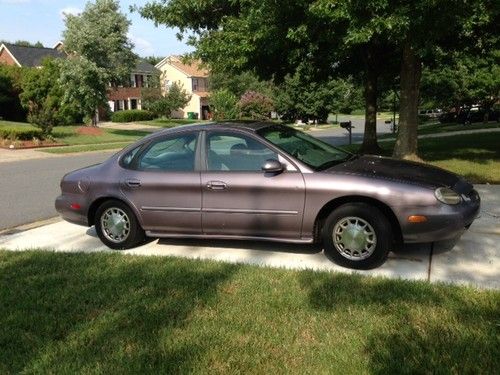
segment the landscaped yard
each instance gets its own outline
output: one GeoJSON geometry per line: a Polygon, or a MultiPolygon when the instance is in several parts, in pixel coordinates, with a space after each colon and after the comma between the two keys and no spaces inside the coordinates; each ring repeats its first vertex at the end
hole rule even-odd
{"type": "Polygon", "coordinates": [[[459,124],[455,123],[447,123],[443,124],[439,123],[426,124],[419,126],[418,131],[419,135],[427,134],[431,134],[451,132],[472,130],[483,129],[489,129],[500,128],[500,123],[496,122],[491,122],[489,123],[476,123],[468,125],[459,124]]]}
{"type": "MultiPolygon", "coordinates": [[[[418,143],[419,147],[419,154],[424,161],[436,166],[443,168],[464,176],[470,181],[474,183],[491,183],[496,184],[500,183],[500,132],[494,132],[490,133],[484,133],[457,135],[444,137],[419,139],[418,143]]],[[[384,155],[390,156],[394,147],[394,141],[379,142],[380,147],[384,150],[384,155]]],[[[356,152],[361,145],[358,144],[343,146],[343,148],[356,152]]]]}
{"type": "Polygon", "coordinates": [[[499,324],[500,292],[475,290],[470,288],[310,271],[293,271],[172,258],[123,256],[119,254],[72,254],[41,252],[12,252],[0,251],[0,373],[177,373],[200,372],[212,374],[223,373],[312,373],[381,373],[495,373],[500,366],[499,324]]]}
{"type": "Polygon", "coordinates": [[[207,122],[209,121],[202,120],[180,119],[157,119],[153,120],[147,121],[142,121],[138,123],[149,125],[159,126],[161,127],[168,128],[175,127],[181,125],[186,125],[190,124],[207,122]]]}
{"type": "MultiPolygon", "coordinates": [[[[132,142],[149,134],[147,131],[135,130],[126,130],[98,128],[101,134],[96,135],[86,134],[82,134],[78,132],[81,126],[59,126],[53,128],[52,135],[57,143],[62,143],[69,147],[46,148],[42,148],[41,151],[55,153],[65,153],[85,151],[113,149],[122,148],[132,142]]],[[[0,129],[3,127],[23,129],[36,129],[35,127],[27,123],[0,121],[0,129]]]]}

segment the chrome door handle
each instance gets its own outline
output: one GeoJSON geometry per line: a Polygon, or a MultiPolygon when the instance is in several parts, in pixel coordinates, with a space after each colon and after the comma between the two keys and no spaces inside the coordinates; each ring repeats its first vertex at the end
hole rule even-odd
{"type": "Polygon", "coordinates": [[[206,184],[206,186],[207,188],[213,190],[223,190],[227,188],[227,184],[221,181],[211,181],[206,184]]]}
{"type": "Polygon", "coordinates": [[[141,181],[137,179],[127,179],[125,182],[127,186],[134,188],[140,187],[141,185],[141,181]]]}

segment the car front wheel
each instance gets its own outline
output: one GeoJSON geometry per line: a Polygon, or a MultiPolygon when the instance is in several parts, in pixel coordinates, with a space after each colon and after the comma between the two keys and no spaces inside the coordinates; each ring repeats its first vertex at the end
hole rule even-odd
{"type": "Polygon", "coordinates": [[[113,249],[127,249],[135,247],[144,241],[145,233],[138,223],[136,216],[128,206],[122,202],[115,200],[110,200],[103,203],[98,209],[96,213],[95,226],[98,236],[105,245],[113,249]]]}
{"type": "Polygon", "coordinates": [[[376,207],[363,203],[350,203],[339,206],[327,218],[324,226],[322,235],[325,252],[335,263],[345,267],[359,269],[369,269],[374,268],[382,264],[386,259],[393,243],[393,238],[391,224],[385,215],[376,207]]]}

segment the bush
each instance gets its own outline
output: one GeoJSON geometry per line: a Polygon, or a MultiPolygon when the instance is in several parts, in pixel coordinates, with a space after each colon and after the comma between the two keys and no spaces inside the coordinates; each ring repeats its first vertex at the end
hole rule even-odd
{"type": "Polygon", "coordinates": [[[274,104],[271,98],[261,93],[254,91],[248,91],[243,94],[238,103],[238,106],[241,112],[241,116],[245,118],[249,118],[255,120],[262,120],[270,118],[270,113],[274,108],[274,104]]]}
{"type": "Polygon", "coordinates": [[[154,119],[155,117],[153,113],[149,111],[145,110],[125,110],[121,111],[114,112],[111,116],[111,122],[127,122],[142,121],[146,121],[154,119]]]}
{"type": "Polygon", "coordinates": [[[213,119],[217,121],[219,120],[236,119],[238,118],[238,109],[237,104],[238,100],[237,97],[226,89],[220,89],[222,90],[217,90],[212,93],[209,99],[209,103],[213,114],[213,119]]]}
{"type": "Polygon", "coordinates": [[[30,126],[22,127],[12,127],[6,126],[8,127],[0,127],[0,139],[23,140],[31,140],[34,138],[43,139],[43,133],[42,129],[36,128],[30,126]]]}

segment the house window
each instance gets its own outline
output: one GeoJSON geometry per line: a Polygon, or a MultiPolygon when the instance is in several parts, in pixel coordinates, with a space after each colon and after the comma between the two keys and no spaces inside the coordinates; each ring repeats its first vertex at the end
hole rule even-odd
{"type": "Polygon", "coordinates": [[[170,89],[172,85],[172,81],[170,80],[166,80],[165,83],[165,90],[168,92],[170,89]]]}
{"type": "Polygon", "coordinates": [[[199,83],[198,78],[192,78],[192,91],[198,91],[199,85],[199,83]]]}
{"type": "Polygon", "coordinates": [[[138,74],[136,75],[135,76],[135,86],[133,87],[142,87],[144,86],[143,81],[143,75],[138,74]]]}

